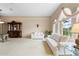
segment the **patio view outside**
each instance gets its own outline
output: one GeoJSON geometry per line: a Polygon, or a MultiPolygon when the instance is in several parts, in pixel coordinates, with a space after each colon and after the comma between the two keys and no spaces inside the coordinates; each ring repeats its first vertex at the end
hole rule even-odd
{"type": "Polygon", "coordinates": [[[68,18],[67,20],[63,21],[63,35],[70,37],[72,36],[71,30],[72,24],[72,18],[68,18]]]}

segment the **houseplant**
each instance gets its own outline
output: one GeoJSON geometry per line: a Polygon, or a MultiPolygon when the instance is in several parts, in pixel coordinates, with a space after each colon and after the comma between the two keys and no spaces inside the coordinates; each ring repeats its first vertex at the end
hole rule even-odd
{"type": "Polygon", "coordinates": [[[50,31],[46,30],[45,33],[45,37],[48,37],[46,36],[51,35],[52,31],[50,31]]]}

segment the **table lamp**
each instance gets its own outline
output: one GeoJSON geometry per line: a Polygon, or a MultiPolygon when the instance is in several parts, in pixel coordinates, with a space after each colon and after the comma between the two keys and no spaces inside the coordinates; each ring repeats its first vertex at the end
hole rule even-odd
{"type": "Polygon", "coordinates": [[[78,49],[79,47],[79,23],[75,23],[77,24],[73,24],[71,31],[73,33],[74,33],[78,34],[78,38],[75,40],[76,46],[78,49]]]}

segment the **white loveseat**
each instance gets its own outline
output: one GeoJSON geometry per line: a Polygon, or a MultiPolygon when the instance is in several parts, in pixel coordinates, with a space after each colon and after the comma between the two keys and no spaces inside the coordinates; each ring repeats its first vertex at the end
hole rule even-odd
{"type": "Polygon", "coordinates": [[[46,41],[48,45],[52,51],[55,56],[56,54],[56,56],[60,54],[59,51],[61,44],[59,43],[64,42],[67,40],[67,37],[62,36],[57,34],[53,34],[49,36],[46,38],[46,41]]]}
{"type": "Polygon", "coordinates": [[[32,32],[31,37],[33,39],[44,39],[44,35],[43,32],[32,32]]]}

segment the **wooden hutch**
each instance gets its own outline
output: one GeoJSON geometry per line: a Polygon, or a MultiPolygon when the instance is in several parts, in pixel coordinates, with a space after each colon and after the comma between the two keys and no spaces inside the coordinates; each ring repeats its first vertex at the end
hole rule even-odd
{"type": "Polygon", "coordinates": [[[11,21],[13,22],[8,22],[8,34],[10,38],[17,38],[22,37],[22,30],[21,26],[22,28],[22,23],[21,22],[11,21]]]}

